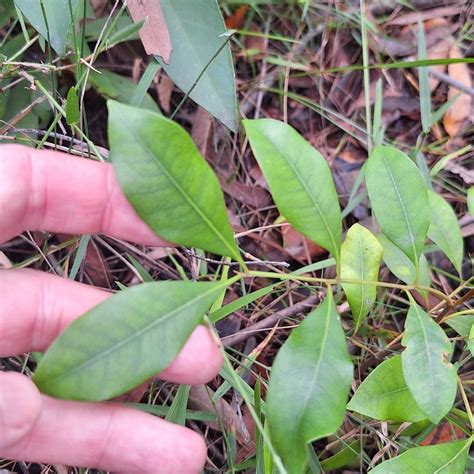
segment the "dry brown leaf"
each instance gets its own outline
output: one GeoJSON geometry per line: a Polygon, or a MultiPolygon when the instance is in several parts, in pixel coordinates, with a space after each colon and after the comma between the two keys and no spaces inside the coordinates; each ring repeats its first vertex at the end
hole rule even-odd
{"type": "MultiPolygon", "coordinates": [[[[443,118],[443,125],[450,137],[455,137],[460,131],[464,121],[469,119],[471,108],[471,98],[468,94],[462,93],[446,113],[443,118]]],[[[466,63],[457,63],[448,65],[448,75],[452,78],[468,87],[472,87],[470,72],[466,63]]],[[[460,51],[456,44],[454,43],[450,49],[449,56],[451,58],[463,58],[460,51]]],[[[448,100],[449,100],[459,94],[459,90],[450,85],[448,92],[448,100]]]]}
{"type": "MultiPolygon", "coordinates": [[[[195,385],[191,387],[189,398],[189,407],[192,409],[214,413],[217,411],[221,421],[227,431],[235,432],[236,438],[241,445],[245,445],[251,441],[251,437],[243,421],[229,403],[222,398],[214,403],[210,400],[214,393],[210,388],[203,385],[195,385]]],[[[219,422],[205,421],[206,425],[216,430],[221,430],[219,422]]]]}
{"type": "Polygon", "coordinates": [[[282,228],[283,245],[288,255],[297,260],[306,260],[310,261],[319,256],[326,254],[327,251],[302,235],[291,226],[287,226],[282,228]]]}
{"type": "Polygon", "coordinates": [[[212,162],[214,153],[213,152],[212,140],[213,122],[212,116],[203,107],[198,107],[193,117],[193,121],[191,135],[193,140],[200,152],[208,161],[212,162]]]}
{"type": "MultiPolygon", "coordinates": [[[[424,23],[425,32],[427,36],[433,36],[438,37],[437,41],[435,40],[427,49],[427,59],[444,59],[449,57],[449,53],[452,42],[449,31],[449,24],[445,18],[435,18],[424,23]]],[[[440,81],[431,75],[430,74],[429,79],[430,90],[434,92],[440,81]]],[[[432,66],[429,68],[444,74],[446,70],[446,65],[441,64],[432,66]]]]}
{"type": "Polygon", "coordinates": [[[157,87],[157,92],[161,107],[166,113],[170,113],[170,108],[171,98],[174,87],[174,83],[167,75],[163,74],[159,83],[157,87]]]}
{"type": "Polygon", "coordinates": [[[226,17],[225,20],[226,27],[229,29],[239,29],[243,26],[248,9],[248,5],[242,5],[236,9],[234,13],[226,17]]]}
{"type": "Polygon", "coordinates": [[[172,49],[172,45],[163,13],[159,1],[155,0],[129,0],[127,5],[132,18],[134,22],[145,21],[139,33],[142,43],[147,54],[160,56],[166,64],[169,62],[172,49]]]}

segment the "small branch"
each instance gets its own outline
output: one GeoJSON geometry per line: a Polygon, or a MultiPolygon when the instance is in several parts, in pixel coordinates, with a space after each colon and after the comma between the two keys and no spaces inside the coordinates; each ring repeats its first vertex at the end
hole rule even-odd
{"type": "Polygon", "coordinates": [[[249,338],[257,331],[268,330],[272,329],[278,321],[300,314],[298,313],[303,313],[310,309],[320,302],[321,299],[319,295],[312,295],[304,300],[289,307],[277,312],[270,316],[265,318],[230,336],[224,337],[221,339],[225,347],[232,346],[249,338]]]}
{"type": "MultiPolygon", "coordinates": [[[[238,262],[228,262],[209,258],[200,256],[194,253],[193,251],[183,247],[182,250],[187,256],[195,258],[205,262],[219,265],[223,265],[231,267],[236,267],[241,264],[238,262]]],[[[252,260],[250,261],[244,261],[245,264],[248,265],[273,266],[278,266],[287,268],[290,267],[290,264],[286,262],[272,261],[252,260]]]]}
{"type": "Polygon", "coordinates": [[[430,75],[439,80],[448,84],[462,92],[474,97],[474,89],[451,77],[444,73],[438,71],[432,68],[427,68],[430,75]]]}

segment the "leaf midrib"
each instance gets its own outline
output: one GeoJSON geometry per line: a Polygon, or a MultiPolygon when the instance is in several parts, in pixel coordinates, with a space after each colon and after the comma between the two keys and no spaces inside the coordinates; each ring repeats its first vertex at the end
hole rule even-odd
{"type": "MultiPolygon", "coordinates": [[[[110,354],[118,350],[123,346],[136,339],[146,332],[154,328],[155,326],[165,322],[170,318],[174,316],[181,311],[185,310],[189,305],[193,304],[207,296],[211,293],[217,290],[221,286],[214,286],[214,287],[203,293],[197,297],[172,310],[172,311],[160,318],[152,321],[152,322],[130,336],[111,346],[105,350],[88,359],[83,363],[68,370],[66,377],[67,378],[81,370],[86,368],[91,365],[97,360],[101,358],[106,357],[110,354]]],[[[64,377],[63,373],[49,379],[52,381],[59,379],[64,377]]]]}
{"type": "Polygon", "coordinates": [[[320,348],[318,356],[318,361],[316,366],[309,386],[310,388],[307,392],[307,396],[306,396],[301,410],[299,410],[298,431],[300,431],[302,420],[306,411],[310,399],[319,374],[320,369],[323,357],[322,356],[325,352],[325,348],[328,341],[328,337],[330,324],[330,320],[332,307],[331,301],[327,301],[328,308],[325,316],[326,323],[320,348]]]}
{"type": "MultiPolygon", "coordinates": [[[[422,330],[423,338],[424,345],[426,349],[425,353],[429,354],[428,355],[428,363],[430,371],[429,372],[429,380],[431,381],[430,385],[433,390],[430,390],[430,394],[436,393],[434,389],[436,388],[436,382],[433,378],[433,369],[432,364],[431,353],[427,335],[422,319],[421,315],[417,306],[412,306],[414,310],[420,324],[422,330]]],[[[436,397],[429,396],[433,406],[437,406],[436,397]]]]}
{"type": "Polygon", "coordinates": [[[407,225],[410,238],[415,259],[415,271],[417,276],[418,271],[417,271],[419,263],[418,254],[416,249],[414,236],[410,221],[409,220],[405,203],[402,198],[400,194],[399,190],[393,175],[391,169],[384,156],[383,153],[379,153],[388,172],[390,179],[395,190],[407,225]]]}
{"type": "Polygon", "coordinates": [[[467,448],[469,448],[470,443],[466,442],[464,446],[458,451],[454,457],[453,457],[446,463],[437,469],[433,474],[435,474],[439,473],[448,466],[452,464],[466,449],[467,448]]]}
{"type": "Polygon", "coordinates": [[[287,159],[286,154],[284,153],[282,148],[263,133],[262,133],[269,142],[277,149],[280,154],[289,165],[292,170],[296,176],[298,180],[303,186],[306,193],[317,210],[320,217],[323,222],[330,239],[333,246],[333,251],[335,255],[336,260],[339,260],[339,250],[334,239],[334,237],[325,216],[320,207],[318,202],[314,198],[307,184],[303,179],[294,165],[291,160],[287,159]]]}
{"type": "Polygon", "coordinates": [[[171,183],[186,200],[196,213],[213,232],[224,245],[230,253],[230,256],[238,260],[238,256],[236,254],[234,249],[232,248],[224,237],[214,225],[210,219],[201,210],[190,197],[181,186],[168,171],[158,158],[150,151],[148,146],[139,136],[134,139],[142,148],[153,163],[156,163],[171,183]]]}

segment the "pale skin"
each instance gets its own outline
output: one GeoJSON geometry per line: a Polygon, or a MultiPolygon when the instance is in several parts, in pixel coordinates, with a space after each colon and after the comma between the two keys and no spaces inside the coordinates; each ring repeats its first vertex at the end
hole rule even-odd
{"type": "MultiPolygon", "coordinates": [[[[202,438],[191,430],[113,402],[97,403],[83,403],[58,400],[42,395],[28,378],[17,373],[0,372],[0,458],[97,468],[117,472],[164,473],[197,473],[203,468],[206,457],[206,447],[202,438]]],[[[16,145],[0,145],[0,242],[5,242],[27,229],[72,234],[90,234],[99,232],[132,242],[156,246],[165,244],[138,217],[126,200],[117,182],[111,165],[52,151],[40,151],[16,145]]],[[[84,312],[110,296],[108,292],[60,277],[28,269],[1,269],[0,274],[0,357],[8,357],[31,351],[44,351],[65,327],[84,312]]],[[[159,377],[175,383],[200,384],[210,381],[219,371],[222,361],[218,346],[207,329],[198,326],[174,362],[159,377]]]]}

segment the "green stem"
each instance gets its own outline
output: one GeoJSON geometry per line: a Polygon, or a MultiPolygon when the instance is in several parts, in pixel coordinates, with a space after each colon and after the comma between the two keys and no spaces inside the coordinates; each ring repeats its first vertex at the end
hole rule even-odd
{"type": "MultiPolygon", "coordinates": [[[[53,107],[66,119],[66,113],[59,103],[58,103],[45,87],[37,80],[35,80],[35,84],[38,89],[45,95],[53,107]]],[[[72,125],[73,128],[80,137],[84,139],[93,151],[96,156],[98,160],[104,162],[104,159],[93,142],[87,137],[77,125],[72,125]]]]}
{"type": "Polygon", "coordinates": [[[417,284],[407,285],[364,280],[341,278],[333,278],[331,279],[325,278],[298,276],[287,274],[281,274],[272,272],[250,271],[244,276],[250,276],[288,280],[299,281],[313,283],[320,283],[328,285],[335,285],[344,283],[377,286],[388,288],[398,289],[406,291],[411,290],[420,290],[429,292],[445,300],[448,306],[452,307],[453,303],[449,297],[440,291],[432,288],[417,284]]]}
{"type": "Polygon", "coordinates": [[[465,392],[461,379],[458,376],[458,383],[462,398],[464,403],[471,428],[472,433],[474,434],[474,419],[470,405],[469,401],[465,392]]]}

